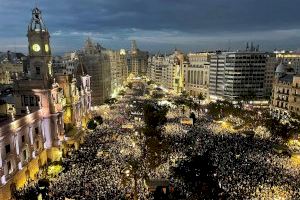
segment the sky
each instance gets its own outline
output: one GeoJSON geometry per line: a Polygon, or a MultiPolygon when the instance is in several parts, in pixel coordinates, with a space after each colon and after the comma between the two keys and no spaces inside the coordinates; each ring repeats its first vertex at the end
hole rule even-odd
{"type": "Polygon", "coordinates": [[[253,42],[260,45],[262,50],[269,51],[276,49],[300,50],[300,0],[0,0],[0,52],[8,50],[27,53],[27,27],[31,18],[31,10],[37,5],[42,11],[43,19],[50,32],[52,52],[57,54],[82,48],[85,40],[89,37],[103,46],[111,49],[130,48],[130,40],[136,40],[139,48],[151,52],[169,52],[176,48],[187,52],[223,49],[228,50],[244,49],[247,42],[253,42]]]}

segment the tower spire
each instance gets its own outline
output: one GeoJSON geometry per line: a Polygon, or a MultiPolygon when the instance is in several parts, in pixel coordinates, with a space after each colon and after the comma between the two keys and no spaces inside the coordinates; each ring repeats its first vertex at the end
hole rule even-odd
{"type": "Polygon", "coordinates": [[[47,29],[42,18],[42,13],[40,9],[36,6],[32,11],[32,17],[31,22],[29,26],[30,31],[31,30],[40,31],[46,31],[47,29]]]}

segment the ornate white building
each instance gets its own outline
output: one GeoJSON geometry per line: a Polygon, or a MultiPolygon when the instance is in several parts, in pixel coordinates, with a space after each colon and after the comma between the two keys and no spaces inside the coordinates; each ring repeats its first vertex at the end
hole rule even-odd
{"type": "Polygon", "coordinates": [[[51,63],[51,48],[49,40],[50,36],[42,18],[41,12],[38,8],[34,8],[32,12],[32,17],[31,22],[28,27],[28,45],[30,65],[25,76],[15,82],[14,91],[16,115],[1,121],[0,132],[0,199],[7,199],[11,198],[12,190],[23,187],[26,182],[36,179],[39,169],[47,163],[53,161],[61,159],[63,152],[64,144],[68,142],[68,133],[66,127],[72,127],[77,130],[81,130],[90,111],[91,102],[90,85],[90,76],[86,74],[83,65],[77,70],[77,76],[73,75],[62,75],[54,76],[51,63]]]}

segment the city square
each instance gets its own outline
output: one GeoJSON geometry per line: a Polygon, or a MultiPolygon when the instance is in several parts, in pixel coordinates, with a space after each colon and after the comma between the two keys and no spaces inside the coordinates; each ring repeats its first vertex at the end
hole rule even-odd
{"type": "MultiPolygon", "coordinates": [[[[63,172],[51,179],[48,194],[50,199],[126,199],[130,198],[139,199],[202,199],[206,198],[225,199],[297,199],[299,195],[299,164],[293,162],[289,155],[277,153],[274,148],[281,144],[277,137],[265,137],[259,134],[252,137],[242,133],[233,133],[224,129],[220,132],[215,129],[221,125],[214,121],[203,111],[190,111],[188,107],[176,106],[170,106],[166,115],[166,123],[162,125],[158,143],[144,133],[142,129],[146,124],[135,114],[143,111],[146,102],[158,105],[159,101],[175,98],[171,95],[161,99],[153,99],[148,95],[138,96],[143,93],[133,87],[132,89],[126,88],[126,94],[115,103],[106,106],[103,124],[99,125],[87,135],[84,143],[78,151],[74,151],[71,155],[62,159],[63,172]],[[193,125],[181,123],[181,118],[189,118],[190,112],[201,112],[193,125]],[[156,179],[158,185],[166,180],[167,185],[161,185],[161,192],[157,189],[151,192],[151,183],[156,179]],[[133,127],[124,128],[124,124],[133,124],[133,127]],[[196,162],[196,166],[187,164],[192,161],[196,162]],[[156,144],[164,147],[157,148],[156,144]],[[202,162],[209,162],[209,166],[202,162]],[[148,139],[152,144],[147,144],[148,139]],[[189,169],[194,171],[184,171],[189,169]],[[204,171],[209,169],[214,171],[204,171]]],[[[37,190],[36,185],[22,190],[18,195],[25,196],[35,194],[37,190]]]]}
{"type": "Polygon", "coordinates": [[[237,1],[227,2],[174,1],[170,8],[170,2],[158,0],[149,1],[127,0],[74,2],[53,0],[53,2],[22,2],[18,0],[11,2],[1,0],[0,17],[4,19],[0,24],[0,50],[0,200],[104,200],[108,199],[141,200],[216,200],[220,199],[283,200],[300,200],[300,56],[297,18],[293,17],[297,3],[274,2],[266,4],[257,0],[242,3],[237,1]],[[281,10],[280,15],[276,15],[275,9],[281,10]]]}

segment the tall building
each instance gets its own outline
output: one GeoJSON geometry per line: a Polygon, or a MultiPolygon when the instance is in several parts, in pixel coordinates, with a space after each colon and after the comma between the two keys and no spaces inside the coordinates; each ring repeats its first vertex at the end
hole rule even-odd
{"type": "Polygon", "coordinates": [[[212,54],[210,63],[209,82],[209,94],[211,99],[216,99],[225,97],[224,96],[224,91],[225,85],[224,87],[225,71],[224,73],[225,69],[226,54],[221,52],[215,52],[217,53],[213,55],[212,54]]]}
{"type": "Polygon", "coordinates": [[[205,52],[203,53],[190,53],[188,54],[189,64],[187,68],[186,67],[185,88],[186,90],[190,95],[195,96],[199,95],[201,92],[205,97],[209,97],[209,75],[210,57],[210,53],[205,52]]]}
{"type": "Polygon", "coordinates": [[[184,91],[185,85],[185,78],[186,68],[188,67],[189,63],[187,56],[182,52],[176,49],[175,49],[174,53],[166,58],[168,64],[167,68],[168,69],[164,71],[166,75],[166,79],[165,82],[169,89],[171,89],[175,92],[178,93],[182,93],[180,92],[184,91]]]}
{"type": "Polygon", "coordinates": [[[76,72],[78,65],[80,68],[79,63],[78,53],[76,51],[74,52],[69,52],[64,54],[62,58],[62,61],[64,65],[65,69],[65,73],[68,74],[74,74],[76,72]]]}
{"type": "Polygon", "coordinates": [[[148,63],[148,52],[141,51],[141,50],[137,48],[137,45],[135,40],[133,40],[131,45],[131,49],[129,53],[128,52],[127,61],[128,69],[129,73],[132,73],[136,75],[146,75],[148,63]]]}
{"type": "Polygon", "coordinates": [[[185,85],[185,78],[186,68],[187,68],[189,64],[187,56],[182,52],[178,50],[175,49],[174,53],[170,55],[157,55],[150,58],[149,61],[150,71],[149,69],[150,75],[150,77],[162,86],[177,93],[182,93],[180,92],[184,91],[185,85]]]}
{"type": "Polygon", "coordinates": [[[111,50],[109,50],[110,67],[111,79],[111,93],[113,98],[119,92],[121,88],[124,84],[124,82],[127,78],[127,70],[126,55],[126,51],[124,50],[117,51],[111,50]]]}
{"type": "Polygon", "coordinates": [[[104,103],[108,99],[115,96],[121,89],[128,77],[127,54],[124,49],[117,50],[113,50],[104,48],[98,44],[94,44],[92,40],[88,38],[85,44],[84,50],[80,54],[80,58],[83,62],[86,67],[88,74],[93,74],[91,82],[92,98],[92,106],[98,106],[104,103]]]}
{"type": "Polygon", "coordinates": [[[252,50],[251,51],[233,52],[218,52],[211,57],[210,72],[210,76],[209,91],[211,99],[218,99],[216,98],[226,99],[232,101],[238,101],[242,100],[246,101],[251,100],[266,100],[266,91],[264,87],[265,83],[265,79],[266,63],[268,54],[252,50]]]}
{"type": "Polygon", "coordinates": [[[277,58],[276,58],[275,54],[271,53],[270,52],[267,56],[265,72],[265,84],[264,82],[265,95],[266,99],[269,99],[271,97],[272,93],[272,89],[275,76],[275,72],[276,68],[279,63],[277,58]]]}
{"type": "Polygon", "coordinates": [[[90,111],[90,89],[89,91],[90,77],[86,74],[82,74],[77,78],[81,81],[79,83],[73,75],[64,75],[54,76],[51,63],[52,58],[51,54],[50,35],[43,21],[41,11],[37,8],[32,9],[32,18],[28,28],[28,34],[29,66],[27,67],[25,76],[15,81],[14,92],[16,115],[8,116],[4,119],[1,119],[0,134],[0,199],[10,199],[13,192],[16,188],[23,187],[29,180],[35,180],[40,169],[50,161],[56,161],[60,160],[63,153],[65,144],[68,143],[68,138],[73,138],[67,133],[66,127],[72,127],[79,133],[84,126],[83,122],[90,111]]]}
{"type": "Polygon", "coordinates": [[[111,94],[111,66],[110,51],[100,46],[100,44],[94,44],[90,38],[88,38],[85,44],[84,50],[82,56],[82,60],[87,70],[87,74],[92,74],[91,80],[92,100],[92,106],[97,106],[103,104],[106,99],[110,98],[111,94]]]}
{"type": "Polygon", "coordinates": [[[148,69],[149,69],[148,73],[148,77],[152,80],[156,82],[158,84],[162,84],[163,82],[163,73],[162,75],[163,69],[164,69],[168,66],[166,62],[166,57],[162,55],[155,55],[151,57],[150,56],[148,63],[148,69]]]}

